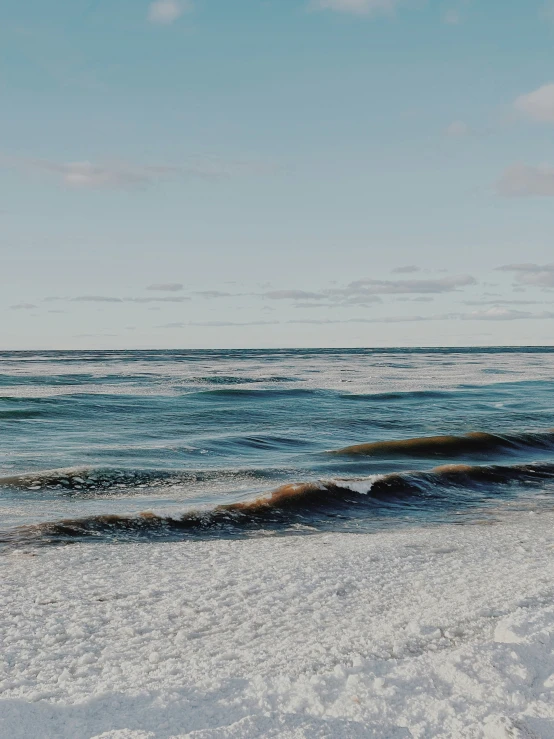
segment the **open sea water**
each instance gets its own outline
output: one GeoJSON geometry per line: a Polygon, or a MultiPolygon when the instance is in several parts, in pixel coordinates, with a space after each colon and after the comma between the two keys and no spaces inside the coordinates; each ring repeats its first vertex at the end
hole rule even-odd
{"type": "Polygon", "coordinates": [[[491,523],[513,508],[534,511],[554,505],[554,347],[525,348],[165,351],[0,352],[0,548],[81,540],[150,542],[183,538],[307,534],[323,530],[369,532],[386,526],[491,523]]]}

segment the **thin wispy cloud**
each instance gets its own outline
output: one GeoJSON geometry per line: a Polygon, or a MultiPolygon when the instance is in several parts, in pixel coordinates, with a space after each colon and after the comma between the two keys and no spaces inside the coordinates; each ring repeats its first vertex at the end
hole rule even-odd
{"type": "Polygon", "coordinates": [[[455,120],[447,126],[445,132],[447,136],[454,138],[460,138],[468,136],[471,134],[471,129],[469,125],[465,122],[461,120],[455,120]]]}
{"type": "Polygon", "coordinates": [[[530,273],[543,271],[554,272],[554,263],[550,263],[542,265],[534,263],[517,263],[515,264],[509,264],[500,266],[496,268],[497,271],[516,272],[530,273]]]}
{"type": "Polygon", "coordinates": [[[122,302],[129,302],[142,304],[159,303],[181,303],[190,302],[191,298],[187,296],[165,296],[163,297],[138,297],[124,298],[122,302]]]}
{"type": "Polygon", "coordinates": [[[336,304],[329,302],[316,302],[318,301],[310,302],[304,302],[300,301],[294,303],[294,309],[306,309],[310,310],[314,309],[333,308],[337,307],[336,304]]]}
{"type": "Polygon", "coordinates": [[[135,166],[123,163],[103,164],[98,165],[87,161],[63,163],[46,160],[29,160],[26,164],[27,168],[37,171],[42,171],[55,176],[65,185],[71,188],[81,189],[108,188],[124,188],[151,184],[160,179],[175,175],[179,172],[175,167],[159,166],[135,166]]]}
{"type": "Polygon", "coordinates": [[[376,14],[392,14],[401,3],[401,0],[311,0],[310,8],[320,10],[329,10],[363,16],[368,16],[376,14]]]}
{"type": "Polygon", "coordinates": [[[545,21],[554,23],[554,0],[546,0],[543,6],[539,12],[539,18],[545,21]]]}
{"type": "Polygon", "coordinates": [[[162,25],[169,25],[173,23],[185,13],[193,10],[194,6],[191,0],[156,0],[150,4],[148,11],[148,20],[152,23],[162,25]]]}
{"type": "Polygon", "coordinates": [[[286,322],[290,324],[324,325],[333,324],[350,324],[355,323],[378,324],[411,323],[445,321],[497,321],[530,320],[534,319],[543,320],[549,320],[554,319],[554,312],[544,311],[535,313],[499,307],[492,307],[485,310],[462,313],[447,313],[427,315],[409,315],[368,318],[333,319],[293,319],[286,322]]]}
{"type": "Polygon", "coordinates": [[[500,196],[516,198],[519,197],[554,197],[554,167],[546,166],[537,166],[522,164],[515,164],[504,171],[496,185],[496,191],[500,196]]]}
{"type": "MultiPolygon", "coordinates": [[[[264,298],[272,300],[294,301],[297,307],[344,307],[360,305],[369,305],[381,302],[381,295],[396,295],[411,294],[420,295],[449,293],[457,291],[464,287],[471,286],[478,283],[472,275],[459,275],[433,279],[393,280],[385,280],[367,279],[355,281],[342,288],[329,288],[318,291],[310,291],[298,289],[280,290],[269,291],[262,294],[264,298]]],[[[412,266],[405,268],[399,268],[410,272],[418,269],[412,266]]]]}
{"type": "Polygon", "coordinates": [[[516,282],[524,285],[548,288],[554,287],[554,263],[541,265],[532,263],[524,263],[520,264],[512,264],[504,265],[498,268],[499,271],[512,272],[516,278],[516,282]]]}
{"type": "Polygon", "coordinates": [[[122,297],[95,295],[83,295],[65,299],[61,298],[56,300],[68,300],[71,302],[94,303],[109,303],[113,304],[132,303],[142,304],[161,303],[181,303],[190,302],[191,298],[187,296],[174,296],[138,297],[122,297]]]}
{"type": "Polygon", "coordinates": [[[476,311],[461,317],[465,320],[489,320],[502,321],[519,320],[542,319],[554,319],[554,312],[545,311],[537,313],[523,311],[502,307],[492,307],[482,311],[476,311]]]}
{"type": "Polygon", "coordinates": [[[268,298],[274,300],[324,300],[328,298],[324,293],[320,293],[301,290],[277,290],[267,292],[263,295],[268,298]]]}
{"type": "Polygon", "coordinates": [[[380,296],[364,290],[360,291],[357,288],[353,290],[348,288],[344,291],[338,291],[330,296],[335,305],[346,307],[359,305],[360,307],[383,302],[380,296]]]}
{"type": "Polygon", "coordinates": [[[119,303],[123,302],[121,298],[109,296],[91,295],[84,295],[71,298],[71,302],[82,302],[105,303],[119,303]]]}
{"type": "Polygon", "coordinates": [[[37,308],[37,306],[33,304],[29,303],[21,303],[10,306],[11,311],[12,310],[31,310],[37,308]]]}
{"type": "Polygon", "coordinates": [[[73,338],[107,338],[105,337],[115,338],[120,335],[113,333],[82,333],[80,334],[75,334],[73,338]]]}
{"type": "Polygon", "coordinates": [[[236,176],[265,174],[276,171],[273,167],[260,162],[245,160],[225,160],[214,156],[202,157],[193,157],[186,161],[174,165],[158,164],[152,165],[134,164],[126,162],[115,162],[95,163],[88,161],[61,162],[45,159],[27,159],[0,155],[0,167],[9,168],[36,174],[42,173],[52,177],[65,187],[78,190],[143,188],[164,180],[179,178],[221,179],[236,176]]]}
{"type": "Polygon", "coordinates": [[[178,292],[184,289],[184,285],[181,283],[157,283],[149,285],[146,290],[157,291],[178,292]]]}
{"type": "Polygon", "coordinates": [[[208,299],[213,299],[229,297],[234,297],[238,295],[222,291],[214,290],[204,290],[202,291],[195,291],[194,294],[202,297],[208,299]]]}
{"type": "Polygon", "coordinates": [[[248,321],[244,322],[224,321],[215,321],[202,321],[180,322],[173,322],[164,324],[158,327],[160,328],[171,329],[179,329],[189,327],[211,327],[215,328],[220,327],[236,327],[259,326],[263,326],[276,325],[280,323],[279,321],[248,321]]]}
{"type": "Polygon", "coordinates": [[[355,288],[353,289],[347,287],[342,289],[327,289],[318,293],[300,290],[285,290],[273,291],[263,294],[263,297],[273,300],[283,300],[294,301],[296,308],[304,308],[343,307],[355,305],[366,305],[381,302],[379,297],[366,291],[355,288]]]}
{"type": "Polygon", "coordinates": [[[537,122],[550,123],[554,123],[554,82],[543,86],[527,94],[522,95],[517,98],[514,103],[514,108],[522,115],[528,119],[537,122]]]}
{"type": "Polygon", "coordinates": [[[400,274],[404,274],[415,273],[420,271],[420,267],[413,265],[404,265],[393,269],[391,273],[400,274]]]}
{"type": "Polygon", "coordinates": [[[376,318],[361,318],[339,319],[293,319],[286,322],[292,324],[324,325],[335,324],[367,324],[390,323],[405,323],[442,320],[448,319],[454,317],[449,314],[448,315],[426,316],[412,315],[380,317],[376,318]]]}
{"type": "Polygon", "coordinates": [[[350,284],[349,289],[363,289],[375,294],[391,294],[414,293],[424,294],[429,293],[447,293],[455,291],[460,288],[477,284],[477,280],[472,275],[457,275],[434,279],[398,280],[381,280],[369,279],[356,281],[350,284]]]}
{"type": "Polygon", "coordinates": [[[461,16],[459,11],[455,9],[449,9],[444,13],[443,18],[443,22],[448,25],[456,25],[460,24],[461,20],[461,16]]]}
{"type": "Polygon", "coordinates": [[[395,299],[399,302],[420,302],[418,303],[427,302],[431,302],[435,301],[433,297],[420,296],[418,297],[400,297],[395,299]]]}
{"type": "MultiPolygon", "coordinates": [[[[88,294],[73,296],[50,296],[42,299],[42,302],[98,303],[103,304],[122,304],[127,303],[148,305],[153,304],[180,304],[189,303],[194,299],[189,295],[179,295],[171,294],[167,295],[135,296],[123,297],[110,295],[88,294]]],[[[242,295],[215,290],[207,290],[205,291],[195,291],[194,295],[204,299],[233,298],[242,295]]],[[[184,288],[180,283],[168,283],[164,284],[153,285],[146,289],[157,291],[158,290],[174,293],[184,288]]],[[[36,306],[29,303],[22,304],[13,307],[14,309],[35,308],[36,306]]]]}
{"type": "Polygon", "coordinates": [[[206,321],[204,322],[190,322],[190,326],[209,327],[222,327],[245,326],[265,326],[276,325],[280,323],[279,321],[247,321],[243,322],[223,321],[206,321]]]}
{"type": "Polygon", "coordinates": [[[531,305],[535,305],[540,304],[540,301],[532,300],[470,300],[462,301],[463,304],[469,306],[512,306],[531,305]]]}

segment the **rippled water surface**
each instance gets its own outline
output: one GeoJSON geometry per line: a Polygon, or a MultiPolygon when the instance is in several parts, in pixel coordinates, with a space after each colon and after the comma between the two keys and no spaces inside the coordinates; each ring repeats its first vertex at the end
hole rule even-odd
{"type": "Polygon", "coordinates": [[[202,535],[257,535],[330,529],[361,531],[398,523],[482,520],[508,507],[548,507],[554,499],[554,457],[553,348],[483,349],[89,352],[0,352],[0,539],[6,543],[31,540],[59,541],[92,536],[111,540],[177,538],[202,535]]]}

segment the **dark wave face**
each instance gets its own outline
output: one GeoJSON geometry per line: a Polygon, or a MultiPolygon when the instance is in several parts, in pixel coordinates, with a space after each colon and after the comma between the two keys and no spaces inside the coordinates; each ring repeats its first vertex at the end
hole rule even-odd
{"type": "Polygon", "coordinates": [[[19,527],[0,536],[0,544],[59,543],[77,540],[116,538],[121,541],[161,539],[166,540],[179,539],[186,535],[198,537],[242,535],[253,532],[288,532],[328,530],[355,531],[375,529],[386,518],[396,520],[410,515],[419,522],[446,520],[454,513],[472,520],[477,510],[481,523],[498,505],[498,499],[509,500],[517,499],[518,485],[525,486],[527,493],[541,491],[550,486],[554,502],[554,463],[537,465],[497,466],[449,465],[422,472],[395,473],[363,479],[341,479],[287,484],[252,500],[220,505],[202,510],[193,510],[178,516],[162,516],[148,511],[134,516],[104,514],[19,527]]]}
{"type": "Polygon", "coordinates": [[[332,531],[371,532],[384,526],[489,520],[517,506],[535,509],[551,506],[554,485],[554,408],[551,404],[554,350],[543,348],[482,350],[309,350],[190,352],[0,352],[0,545],[81,540],[111,541],[177,539],[185,537],[247,535],[332,531]]]}
{"type": "Polygon", "coordinates": [[[354,445],[332,452],[338,455],[352,456],[361,455],[371,457],[442,457],[453,458],[471,455],[484,455],[513,452],[554,451],[554,429],[543,432],[511,434],[504,435],[479,432],[472,432],[462,436],[452,436],[448,435],[376,442],[354,445]]]}

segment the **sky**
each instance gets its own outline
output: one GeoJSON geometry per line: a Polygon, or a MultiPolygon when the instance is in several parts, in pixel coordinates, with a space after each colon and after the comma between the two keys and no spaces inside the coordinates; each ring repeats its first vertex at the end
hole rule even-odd
{"type": "Polygon", "coordinates": [[[554,343],[554,4],[540,0],[101,0],[1,0],[0,15],[0,349],[69,349],[529,345],[554,343]]]}

